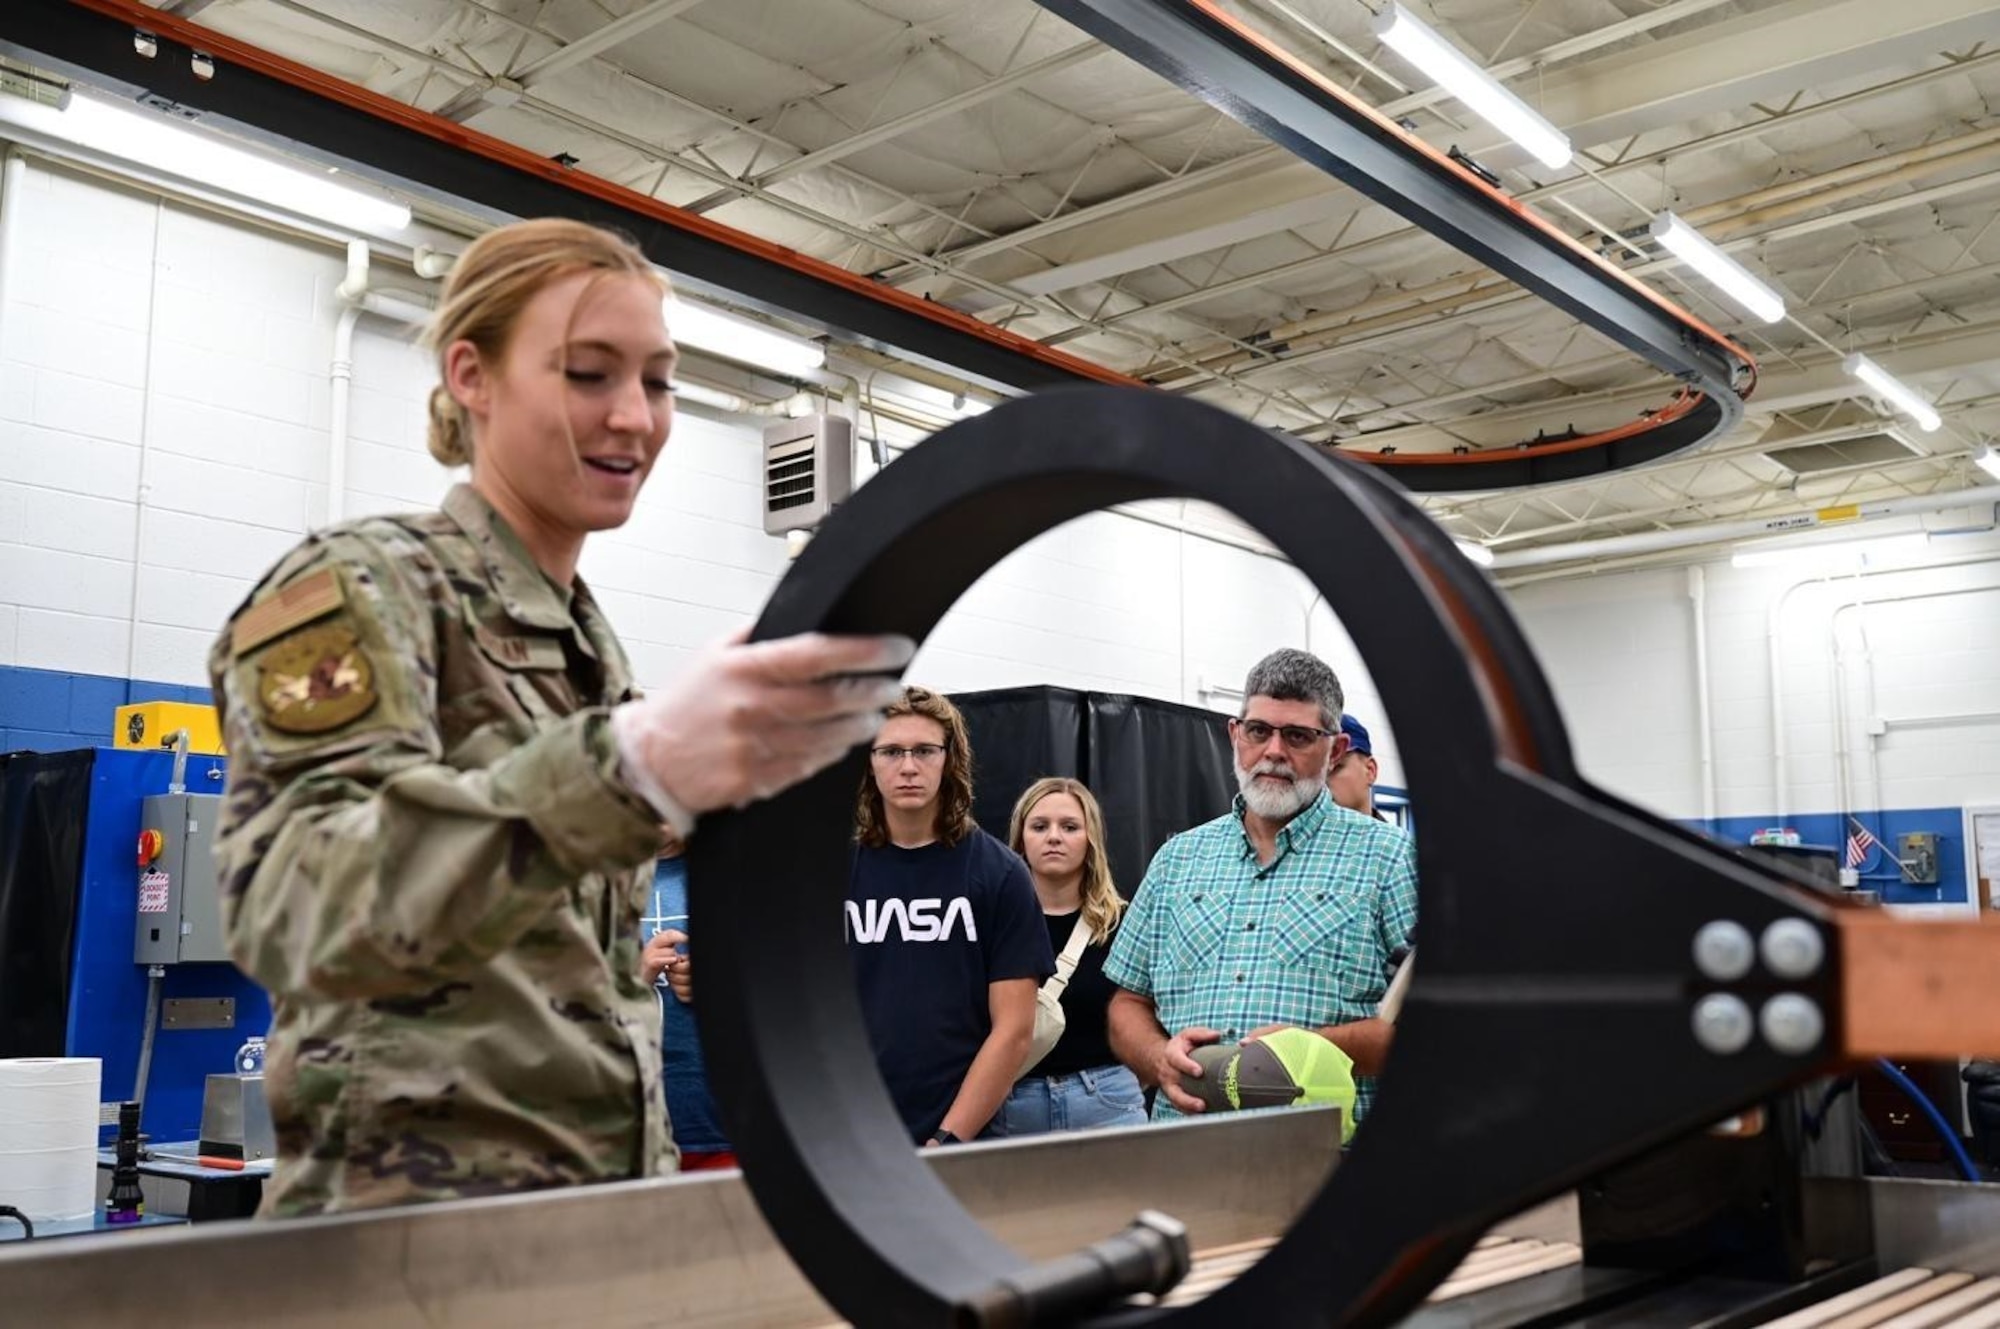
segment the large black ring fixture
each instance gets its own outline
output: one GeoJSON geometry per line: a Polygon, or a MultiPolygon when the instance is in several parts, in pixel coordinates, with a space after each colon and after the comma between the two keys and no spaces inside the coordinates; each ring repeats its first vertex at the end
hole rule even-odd
{"type": "Polygon", "coordinates": [[[1310,578],[1356,643],[1387,706],[1422,814],[1417,823],[1424,956],[1375,1107],[1349,1155],[1267,1258],[1202,1303],[1174,1311],[1109,1303],[1115,1279],[1083,1277],[1101,1252],[1034,1267],[972,1221],[918,1159],[875,1071],[838,919],[850,865],[854,797],[866,763],[862,753],[773,800],[703,822],[691,845],[691,886],[704,949],[704,1041],[716,1094],[758,1204],[798,1265],[842,1315],[865,1325],[1186,1324],[1388,1324],[1414,1306],[1494,1221],[1638,1151],[1700,1128],[1812,1070],[1836,1043],[1838,959],[1824,907],[1728,852],[1587,786],[1578,775],[1549,688],[1492,584],[1387,480],[1195,402],[1126,389],[1083,387],[1023,399],[945,430],[888,467],[831,516],[776,590],[754,632],[760,640],[806,631],[901,632],[921,641],[965,590],[1006,554],[1063,522],[1114,504],[1169,496],[1208,500],[1250,521],[1310,578]],[[1693,972],[1691,940],[1703,923],[1728,918],[1757,933],[1781,918],[1804,918],[1825,940],[1829,962],[1810,978],[1786,983],[1759,969],[1726,983],[1693,972]],[[1788,1056],[1756,1040],[1729,1056],[1702,1050],[1691,1033],[1694,1003],[1720,991],[1756,1006],[1782,990],[1816,1002],[1828,1025],[1817,1046],[1788,1056]]]}

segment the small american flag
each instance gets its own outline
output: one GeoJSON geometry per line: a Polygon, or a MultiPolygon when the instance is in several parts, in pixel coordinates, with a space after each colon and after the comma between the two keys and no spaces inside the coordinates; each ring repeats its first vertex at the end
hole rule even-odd
{"type": "Polygon", "coordinates": [[[1851,869],[1858,869],[1867,858],[1878,841],[1858,820],[1850,817],[1849,821],[1852,828],[1846,842],[1845,866],[1851,869]]]}

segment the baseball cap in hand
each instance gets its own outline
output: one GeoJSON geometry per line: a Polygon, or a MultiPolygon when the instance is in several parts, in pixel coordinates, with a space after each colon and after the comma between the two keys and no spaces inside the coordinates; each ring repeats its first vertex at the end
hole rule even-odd
{"type": "Polygon", "coordinates": [[[1210,1045],[1194,1050],[1194,1060],[1204,1069],[1201,1079],[1183,1079],[1182,1087],[1203,1102],[1207,1111],[1228,1111],[1272,1107],[1332,1104],[1341,1108],[1343,1144],[1352,1136],[1356,1092],[1352,1060],[1343,1050],[1314,1032],[1291,1027],[1249,1042],[1210,1045]]]}

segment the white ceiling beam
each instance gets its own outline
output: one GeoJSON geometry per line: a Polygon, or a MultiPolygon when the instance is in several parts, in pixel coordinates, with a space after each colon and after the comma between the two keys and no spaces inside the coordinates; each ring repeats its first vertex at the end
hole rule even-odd
{"type": "Polygon", "coordinates": [[[1783,4],[1619,53],[1548,79],[1540,109],[1581,145],[1602,144],[1719,111],[1740,111],[1756,101],[1822,86],[2000,38],[2000,10],[1986,0],[1790,0],[1783,4]]]}
{"type": "MultiPolygon", "coordinates": [[[[1504,61],[1491,68],[1496,77],[1508,78],[1556,61],[1570,59],[1657,27],[1718,6],[1724,0],[1675,0],[1657,9],[1568,39],[1535,54],[1504,61]]],[[[954,263],[965,263],[1023,245],[1032,244],[1081,225],[1106,221],[1153,200],[1142,198],[1145,190],[1080,209],[1059,220],[1060,228],[1049,224],[1025,228],[990,242],[964,248],[949,255],[954,263]]],[[[1428,87],[1405,95],[1379,109],[1391,118],[1409,114],[1447,99],[1442,89],[1428,87]]],[[[1273,183],[1278,193],[1300,194],[1329,192],[1325,176],[1308,167],[1289,185],[1273,183]]],[[[1238,164],[1249,165],[1253,156],[1257,164],[1275,173],[1300,164],[1287,153],[1273,147],[1238,159],[1238,164]]],[[[1245,232],[1246,237],[1273,233],[1294,224],[1285,213],[1254,224],[1262,228],[1245,232]]],[[[1243,218],[1244,200],[1239,193],[1235,203],[1236,215],[1243,218]]],[[[1177,252],[1160,261],[1169,262],[1194,251],[1177,252]]],[[[889,273],[888,280],[897,281],[905,274],[889,273]]],[[[1114,261],[1109,250],[1097,257],[1114,261]]],[[[1071,252],[1087,258],[1071,243],[1071,252]]],[[[1037,265],[1031,263],[1021,271],[1031,271],[1037,265]]]]}
{"type": "MultiPolygon", "coordinates": [[[[1487,383],[1452,394],[1426,398],[1425,406],[1435,407],[1473,400],[1538,384],[1635,365],[1630,354],[1619,354],[1553,366],[1546,370],[1527,373],[1506,380],[1487,383]]],[[[1824,303],[1828,309],[1845,311],[1939,288],[1987,280],[2000,275],[2000,261],[1941,272],[1921,279],[1830,298],[1824,303]]],[[[1757,405],[1761,409],[1763,399],[1761,393],[1757,405]]]]}
{"type": "MultiPolygon", "coordinates": [[[[605,51],[700,4],[704,0],[654,0],[640,8],[546,54],[485,86],[465,89],[437,109],[436,114],[462,123],[490,106],[514,104],[527,89],[590,60],[605,51]]],[[[547,33],[535,33],[547,40],[547,33]]]]}
{"type": "MultiPolygon", "coordinates": [[[[956,267],[1033,244],[1039,244],[1076,229],[1087,228],[1123,212],[1153,207],[1202,191],[1244,180],[1289,160],[1289,153],[1269,145],[1205,167],[1192,170],[1126,194],[1024,227],[993,239],[962,246],[943,256],[956,267]]],[[[909,289],[914,284],[915,270],[896,269],[884,274],[884,279],[909,289]]],[[[1023,266],[1024,272],[1045,265],[1031,260],[1023,266]]],[[[1311,189],[1298,191],[1302,194],[1321,191],[1311,189]]]]}
{"type": "MultiPolygon", "coordinates": [[[[1990,323],[1968,327],[1953,327],[1900,340],[1865,352],[1887,371],[1906,383],[1916,386],[1972,372],[1990,373],[2000,361],[2000,326],[1990,323]]],[[[1843,398],[1868,396],[1867,390],[1844,372],[1839,358],[1829,357],[1795,369],[1774,374],[1760,386],[1749,406],[1763,414],[1785,412],[1843,398]]]]}
{"type": "MultiPolygon", "coordinates": [[[[1051,293],[1109,281],[1123,274],[1178,261],[1192,253],[1208,253],[1265,235],[1325,222],[1355,202],[1317,188],[1317,181],[1299,181],[1312,187],[1301,191],[1302,197],[1247,217],[1236,215],[1210,225],[1193,225],[1173,236],[1153,239],[1123,250],[1031,272],[1011,280],[1009,284],[1026,292],[1051,293]]],[[[1189,217],[1195,208],[1182,207],[1181,216],[1189,217]]]]}
{"type": "MultiPolygon", "coordinates": [[[[1461,297],[1435,303],[1442,312],[1437,317],[1423,317],[1420,311],[1405,311],[1418,316],[1407,319],[1384,316],[1400,324],[1394,330],[1352,342],[1341,340],[1342,326],[1331,327],[1321,336],[1293,338],[1299,348],[1281,358],[1269,359],[1229,373],[1228,366],[1205,363],[1195,352],[1196,375],[1185,375],[1171,385],[1181,391],[1214,377],[1237,382],[1288,369],[1297,370],[1365,347],[1402,337],[1468,311],[1461,297]]],[[[1835,212],[1723,242],[1718,247],[1725,252],[1737,252],[1782,243],[1844,225],[1857,225],[1881,216],[2000,186],[2000,169],[1835,212]]],[[[1472,308],[1490,308],[1532,299],[1530,292],[1509,285],[1489,291],[1472,308]]],[[[1684,265],[1678,257],[1666,254],[1622,269],[1634,277],[1647,277],[1684,265]]],[[[1800,204],[1812,204],[1810,196],[1800,204]]]]}
{"type": "MultiPolygon", "coordinates": [[[[1066,232],[1112,219],[1123,213],[1174,199],[1193,189],[1233,181],[1254,169],[1278,171],[1296,162],[1280,148],[1262,148],[1196,173],[1079,209],[1071,213],[950,252],[949,257],[956,265],[971,262],[1019,247],[1043,242],[1066,232]]],[[[1503,62],[1493,68],[1502,77],[1523,73],[1554,60],[1567,59],[1718,5],[1724,0],[1676,0],[1665,6],[1560,43],[1534,55],[1503,62]]],[[[1410,93],[1383,108],[1385,114],[1398,115],[1428,107],[1446,98],[1441,89],[1432,88],[1410,93]]],[[[1245,231],[1245,235],[1262,235],[1294,225],[1291,212],[1282,210],[1279,216],[1263,221],[1261,230],[1245,231]]],[[[1302,176],[1305,185],[1296,194],[1326,193],[1325,178],[1314,170],[1302,176]]],[[[891,271],[886,279],[899,282],[912,274],[891,271]]],[[[1239,215],[1244,204],[1239,190],[1235,204],[1239,215]]]]}
{"type": "MultiPolygon", "coordinates": [[[[748,187],[765,188],[782,180],[837,161],[921,127],[962,112],[1047,75],[1068,69],[1108,49],[1094,40],[1078,44],[1032,64],[994,78],[949,97],[780,164],[745,181],[748,187]]],[[[741,191],[723,190],[686,205],[690,211],[705,212],[738,196],[741,191]]]]}
{"type": "Polygon", "coordinates": [[[577,66],[626,40],[696,7],[704,0],[653,0],[639,8],[531,62],[513,75],[525,86],[577,66]]]}
{"type": "MultiPolygon", "coordinates": [[[[1912,88],[1948,76],[1965,74],[2000,59],[2000,52],[1991,52],[1955,65],[1939,66],[1829,100],[1798,108],[1784,114],[1704,136],[1600,172],[1607,177],[1640,170],[1656,173],[1662,166],[1689,155],[1713,151],[1762,135],[1778,127],[1795,125],[1890,92],[1912,88]]],[[[1209,300],[1298,279],[1333,264],[1350,263],[1365,249],[1418,233],[1418,227],[1403,227],[1321,254],[1218,283],[1107,318],[1109,324],[1149,314],[1162,314],[1209,300]]],[[[1522,203],[1550,200],[1594,183],[1591,177],[1579,175],[1515,195],[1522,203]]],[[[1259,226],[1269,229],[1283,218],[1254,214],[1232,233],[1238,239],[1258,233],[1259,226]]],[[[1111,273],[1108,266],[1100,267],[1094,279],[1103,280],[1111,273]]],[[[1324,180],[1314,181],[1314,192],[1324,189],[1324,180]]],[[[1203,200],[1194,198],[1187,206],[1198,207],[1203,200]]]]}

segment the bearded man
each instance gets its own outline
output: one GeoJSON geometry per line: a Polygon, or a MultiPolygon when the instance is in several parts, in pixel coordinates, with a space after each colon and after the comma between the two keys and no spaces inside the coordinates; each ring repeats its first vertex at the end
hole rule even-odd
{"type": "Polygon", "coordinates": [[[1328,770],[1349,745],[1340,727],[1344,697],[1337,676],[1324,662],[1304,651],[1281,648],[1249,672],[1241,714],[1228,722],[1240,792],[1229,814],[1173,837],[1156,854],[1119,931],[1103,972],[1119,988],[1108,1011],[1111,1049],[1147,1086],[1156,1086],[1155,1120],[1204,1110],[1182,1082],[1203,1072],[1190,1053],[1207,1043],[1246,1041],[1285,1027],[1304,1027],[1336,1044],[1352,1058],[1357,1082],[1356,1122],[1365,1118],[1393,1028],[1374,1016],[1392,974],[1391,955],[1408,943],[1416,921],[1416,874],[1412,840],[1394,827],[1336,805],[1327,791],[1328,770]]]}

